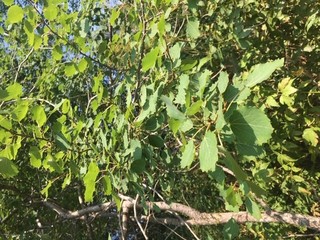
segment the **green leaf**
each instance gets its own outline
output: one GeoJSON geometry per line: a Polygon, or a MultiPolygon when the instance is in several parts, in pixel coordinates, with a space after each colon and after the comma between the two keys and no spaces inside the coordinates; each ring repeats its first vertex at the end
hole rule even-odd
{"type": "Polygon", "coordinates": [[[227,73],[223,71],[223,72],[220,73],[218,80],[218,87],[220,94],[223,94],[227,88],[229,81],[228,75],[227,73]]]}
{"type": "Polygon", "coordinates": [[[201,170],[206,172],[210,171],[214,171],[216,166],[216,162],[218,161],[218,153],[217,142],[216,137],[214,132],[208,131],[207,131],[200,145],[199,155],[200,163],[200,168],[201,170]]]}
{"type": "Polygon", "coordinates": [[[35,146],[31,146],[29,151],[30,159],[31,166],[35,167],[36,168],[40,168],[42,164],[42,154],[39,149],[39,148],[35,146]]]}
{"type": "Polygon", "coordinates": [[[55,46],[52,51],[52,55],[55,60],[57,61],[61,60],[62,56],[63,56],[63,52],[61,47],[59,46],[55,46]]]}
{"type": "Polygon", "coordinates": [[[17,175],[19,171],[17,166],[10,160],[6,158],[2,157],[0,157],[0,173],[4,178],[8,178],[13,177],[17,175]]]}
{"type": "Polygon", "coordinates": [[[278,59],[271,62],[266,63],[262,64],[258,64],[252,67],[251,71],[247,77],[246,81],[244,82],[245,86],[250,87],[252,87],[260,83],[269,78],[274,71],[278,68],[282,67],[284,63],[284,59],[282,58],[283,59],[278,59]]]}
{"type": "Polygon", "coordinates": [[[99,169],[96,163],[94,162],[90,162],[87,173],[86,174],[83,179],[85,188],[85,192],[84,196],[85,202],[92,202],[93,200],[93,194],[95,190],[96,180],[97,177],[99,173],[99,169]]]}
{"type": "Polygon", "coordinates": [[[261,212],[259,208],[259,207],[256,202],[252,201],[252,199],[248,197],[246,197],[245,204],[248,211],[252,216],[258,220],[261,219],[261,212]]]}
{"type": "Polygon", "coordinates": [[[44,126],[43,125],[47,120],[46,114],[43,107],[38,105],[37,105],[33,107],[31,111],[32,113],[32,119],[36,121],[38,125],[38,127],[44,126]]]}
{"type": "Polygon", "coordinates": [[[55,20],[58,14],[58,10],[56,6],[53,4],[49,4],[49,6],[45,8],[44,9],[43,14],[47,20],[48,19],[50,21],[51,21],[55,20]]]}
{"type": "Polygon", "coordinates": [[[186,102],[186,88],[187,90],[189,85],[190,79],[189,81],[189,76],[185,74],[182,74],[179,79],[178,92],[177,96],[176,97],[174,102],[180,104],[184,105],[186,102]]]}
{"type": "Polygon", "coordinates": [[[89,19],[87,18],[83,19],[80,22],[80,30],[79,32],[81,37],[84,38],[88,35],[87,34],[90,30],[89,19]]]}
{"type": "Polygon", "coordinates": [[[160,50],[159,47],[157,47],[153,49],[148,53],[146,54],[142,60],[142,71],[146,72],[147,71],[155,66],[156,61],[160,50]]]}
{"type": "Polygon", "coordinates": [[[235,238],[239,236],[240,230],[238,223],[232,218],[225,224],[224,223],[223,231],[224,239],[230,239],[230,240],[235,238]]]}
{"type": "Polygon", "coordinates": [[[77,72],[77,70],[74,64],[72,63],[68,63],[67,65],[66,63],[65,70],[65,75],[69,77],[75,75],[77,72]]]}
{"type": "Polygon", "coordinates": [[[149,142],[152,146],[160,148],[164,146],[164,141],[160,136],[156,135],[149,135],[148,138],[149,142]]]}
{"type": "Polygon", "coordinates": [[[42,189],[40,193],[43,195],[45,195],[45,198],[48,198],[48,192],[50,188],[52,185],[52,181],[48,181],[48,183],[44,189],[42,189]]]}
{"type": "Polygon", "coordinates": [[[88,65],[88,63],[86,59],[84,58],[82,58],[78,64],[78,67],[77,65],[79,72],[84,72],[86,69],[88,65]]]}
{"type": "Polygon", "coordinates": [[[191,116],[199,112],[203,104],[203,101],[202,100],[198,100],[198,101],[194,103],[187,109],[186,114],[189,116],[191,116]]]}
{"type": "Polygon", "coordinates": [[[199,25],[200,23],[198,20],[192,19],[188,21],[186,31],[188,37],[192,39],[196,39],[196,38],[200,37],[199,25]]]}
{"type": "Polygon", "coordinates": [[[120,14],[120,10],[115,10],[117,9],[113,8],[111,14],[110,19],[109,21],[111,26],[114,26],[115,24],[115,22],[118,18],[120,14]]]}
{"type": "Polygon", "coordinates": [[[13,110],[12,115],[12,119],[19,122],[25,118],[27,114],[28,110],[28,102],[22,101],[24,102],[19,102],[16,108],[13,110]]]}
{"type": "Polygon", "coordinates": [[[174,106],[171,101],[168,97],[163,95],[162,97],[161,95],[161,99],[164,103],[165,102],[167,109],[167,113],[169,117],[179,120],[184,120],[186,118],[185,115],[174,106]]]}
{"type": "Polygon", "coordinates": [[[55,137],[56,143],[59,148],[64,151],[68,151],[66,150],[71,149],[71,146],[69,142],[65,136],[61,133],[58,133],[55,137]]]}
{"type": "Polygon", "coordinates": [[[244,107],[239,108],[239,110],[234,111],[230,118],[230,124],[231,128],[237,139],[241,143],[245,143],[249,145],[253,145],[255,144],[260,145],[267,142],[271,137],[273,131],[273,127],[271,125],[270,121],[264,112],[254,107],[244,107]]]}
{"type": "Polygon", "coordinates": [[[318,138],[319,138],[317,134],[314,130],[313,128],[308,128],[303,131],[303,136],[302,134],[303,139],[304,139],[313,146],[317,146],[318,142],[318,138]]]}
{"type": "Polygon", "coordinates": [[[104,194],[108,196],[110,196],[112,193],[112,185],[110,177],[106,175],[106,177],[105,175],[102,179],[102,181],[104,188],[104,194]]]}
{"type": "Polygon", "coordinates": [[[180,165],[181,165],[181,168],[189,167],[192,163],[194,159],[195,150],[193,140],[189,140],[187,145],[186,145],[184,150],[182,154],[180,165]]]}
{"type": "Polygon", "coordinates": [[[181,47],[182,49],[183,43],[181,42],[177,42],[176,44],[169,49],[169,53],[172,60],[174,61],[178,59],[180,59],[181,47]]]}
{"type": "Polygon", "coordinates": [[[24,15],[24,11],[23,10],[20,6],[16,5],[12,5],[8,10],[7,15],[7,22],[8,20],[9,24],[18,23],[22,21],[24,15]]]}
{"type": "Polygon", "coordinates": [[[22,85],[21,85],[18,83],[13,83],[13,84],[8,86],[5,90],[1,90],[0,88],[0,100],[2,101],[6,101],[14,99],[18,99],[22,94],[23,93],[22,89],[22,85]]]}
{"type": "Polygon", "coordinates": [[[7,6],[9,6],[13,4],[14,2],[14,0],[2,0],[3,3],[7,6]]]}
{"type": "Polygon", "coordinates": [[[4,127],[5,129],[10,130],[12,129],[12,125],[11,121],[10,121],[5,117],[1,115],[0,116],[0,126],[4,127]]]}

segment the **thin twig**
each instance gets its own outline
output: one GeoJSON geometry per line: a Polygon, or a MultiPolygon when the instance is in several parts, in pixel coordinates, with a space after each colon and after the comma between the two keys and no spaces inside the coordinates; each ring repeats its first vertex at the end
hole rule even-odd
{"type": "Polygon", "coordinates": [[[34,50],[34,48],[32,47],[28,54],[26,56],[24,60],[21,60],[23,61],[19,64],[15,77],[14,82],[16,82],[20,71],[22,66],[27,60],[34,50]]]}
{"type": "Polygon", "coordinates": [[[148,238],[142,226],[141,225],[137,216],[137,212],[136,207],[137,209],[137,204],[139,197],[139,196],[137,193],[134,203],[133,211],[134,209],[134,217],[140,230],[142,233],[145,239],[148,240],[148,238]]]}

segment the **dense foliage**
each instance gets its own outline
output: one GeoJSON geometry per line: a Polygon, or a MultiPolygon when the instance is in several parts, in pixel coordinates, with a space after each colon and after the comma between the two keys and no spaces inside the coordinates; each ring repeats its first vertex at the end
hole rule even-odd
{"type": "Polygon", "coordinates": [[[139,223],[146,227],[144,231],[152,239],[190,239],[197,236],[201,239],[244,237],[262,239],[273,239],[277,237],[294,237],[296,233],[317,237],[320,230],[279,223],[253,223],[239,224],[232,219],[223,225],[179,227],[157,222],[157,218],[186,218],[155,208],[151,213],[146,202],[181,203],[203,212],[232,212],[247,211],[258,220],[267,209],[320,217],[320,142],[320,75],[320,37],[319,0],[293,0],[287,1],[265,0],[246,1],[140,0],[111,3],[95,0],[78,1],[56,0],[23,1],[3,0],[0,4],[0,84],[0,237],[6,239],[106,239],[120,235],[122,226],[118,215],[126,195],[145,207],[129,220],[128,239],[143,238],[139,223]],[[86,214],[84,218],[64,219],[48,202],[68,210],[73,211],[108,202],[117,204],[109,213],[86,214]],[[138,215],[153,216],[155,221],[136,220],[138,215]]]}

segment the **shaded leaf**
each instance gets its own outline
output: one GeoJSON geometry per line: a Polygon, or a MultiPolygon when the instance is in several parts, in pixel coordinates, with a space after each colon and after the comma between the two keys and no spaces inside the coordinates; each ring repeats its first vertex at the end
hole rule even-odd
{"type": "Polygon", "coordinates": [[[252,216],[258,220],[261,219],[261,212],[259,208],[259,207],[256,202],[251,199],[252,198],[247,197],[245,201],[245,204],[248,211],[252,216]]]}
{"type": "Polygon", "coordinates": [[[0,157],[0,173],[3,177],[8,178],[13,177],[17,175],[19,171],[17,166],[10,160],[6,158],[2,157],[0,157]]]}

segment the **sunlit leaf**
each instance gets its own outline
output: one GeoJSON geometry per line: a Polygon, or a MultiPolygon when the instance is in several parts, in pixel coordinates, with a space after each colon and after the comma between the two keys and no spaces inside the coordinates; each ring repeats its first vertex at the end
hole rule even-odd
{"type": "Polygon", "coordinates": [[[10,160],[9,160],[6,158],[0,157],[0,173],[3,177],[8,178],[13,177],[17,175],[19,171],[17,166],[10,160]]]}
{"type": "Polygon", "coordinates": [[[157,47],[153,49],[148,53],[146,54],[142,60],[142,71],[146,72],[147,71],[155,66],[156,61],[160,50],[159,47],[157,47]]]}
{"type": "Polygon", "coordinates": [[[37,105],[33,107],[31,111],[32,112],[32,116],[33,120],[35,120],[37,123],[39,127],[43,126],[44,124],[47,120],[46,114],[43,107],[38,105],[37,105]]]}
{"type": "Polygon", "coordinates": [[[210,171],[214,171],[216,166],[216,162],[218,161],[218,153],[217,142],[216,137],[214,132],[208,131],[207,131],[200,145],[199,153],[200,165],[200,169],[205,172],[210,171]]]}
{"type": "Polygon", "coordinates": [[[84,196],[85,202],[89,202],[93,201],[93,194],[95,190],[96,180],[97,177],[99,173],[99,169],[96,163],[94,162],[90,162],[87,173],[86,174],[83,179],[84,184],[85,188],[85,192],[84,196]]]}
{"type": "Polygon", "coordinates": [[[190,39],[195,39],[199,37],[200,37],[199,25],[200,23],[198,20],[192,19],[188,21],[187,26],[186,32],[188,37],[192,38],[190,39]]]}
{"type": "Polygon", "coordinates": [[[10,24],[14,23],[18,23],[22,21],[24,15],[24,11],[23,10],[20,6],[16,5],[12,5],[8,10],[7,15],[7,20],[10,24]]]}
{"type": "Polygon", "coordinates": [[[195,150],[193,140],[191,140],[193,139],[189,140],[187,145],[185,147],[184,151],[183,151],[180,164],[182,168],[188,167],[190,166],[194,159],[195,150]]]}

